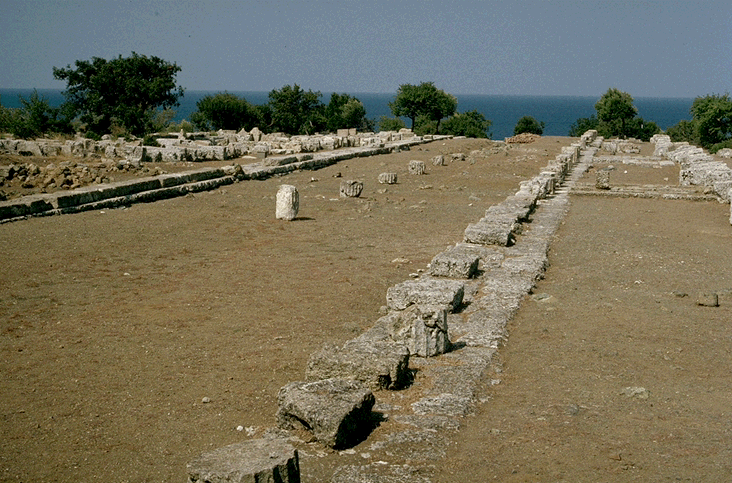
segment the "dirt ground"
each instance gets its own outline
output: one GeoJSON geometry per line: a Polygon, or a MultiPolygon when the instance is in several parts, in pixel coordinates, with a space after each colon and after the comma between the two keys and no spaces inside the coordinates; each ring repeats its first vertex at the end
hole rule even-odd
{"type": "MultiPolygon", "coordinates": [[[[303,379],[307,358],[325,342],[341,343],[374,324],[388,288],[424,268],[434,255],[460,240],[466,226],[482,217],[486,208],[518,190],[518,183],[535,175],[571,138],[548,138],[483,158],[434,167],[428,161],[432,156],[490,147],[490,141],[458,140],[427,144],[408,152],[346,161],[321,170],[296,172],[280,178],[238,183],[216,191],[127,208],[27,220],[0,226],[3,261],[0,267],[0,481],[106,481],[153,482],[186,481],[185,463],[203,452],[248,438],[275,424],[276,394],[285,383],[303,379]],[[280,183],[296,185],[300,192],[300,215],[293,223],[274,220],[275,194],[280,183]],[[338,198],[340,179],[363,179],[366,187],[360,199],[338,198]],[[428,162],[427,176],[408,176],[406,164],[413,158],[428,162]],[[399,173],[398,185],[379,185],[375,178],[385,170],[399,173]]],[[[729,370],[731,355],[732,285],[729,204],[576,197],[550,254],[550,271],[510,326],[510,340],[500,351],[504,366],[500,384],[487,390],[476,414],[466,419],[447,458],[437,470],[436,481],[667,481],[722,481],[732,473],[729,370]],[[697,291],[719,291],[720,308],[695,306],[697,291]],[[649,399],[620,395],[625,386],[647,388],[649,399]]],[[[623,180],[630,183],[676,183],[678,168],[628,167],[623,180]]]]}

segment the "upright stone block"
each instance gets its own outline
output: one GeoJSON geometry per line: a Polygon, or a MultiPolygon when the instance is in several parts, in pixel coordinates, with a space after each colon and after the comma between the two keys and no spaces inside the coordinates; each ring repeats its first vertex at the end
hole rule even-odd
{"type": "Polygon", "coordinates": [[[295,219],[299,210],[299,194],[296,188],[291,185],[280,185],[276,198],[276,218],[290,221],[295,219]]]}
{"type": "Polygon", "coordinates": [[[355,180],[343,180],[340,184],[340,197],[359,197],[362,192],[363,188],[363,183],[355,180]]]}
{"type": "Polygon", "coordinates": [[[601,190],[610,190],[610,171],[606,169],[602,169],[597,171],[596,176],[596,183],[595,188],[601,190]]]}
{"type": "Polygon", "coordinates": [[[434,166],[444,166],[445,164],[444,156],[442,155],[438,155],[432,158],[431,157],[431,161],[434,166]]]}
{"type": "Polygon", "coordinates": [[[480,259],[477,255],[465,252],[455,248],[452,248],[436,255],[431,261],[429,271],[430,275],[439,277],[458,278],[471,278],[477,273],[480,259]]]}
{"type": "Polygon", "coordinates": [[[316,439],[325,445],[338,449],[349,448],[366,438],[372,429],[371,411],[376,401],[371,391],[354,380],[332,378],[313,382],[293,382],[283,387],[278,394],[279,408],[277,414],[278,426],[287,429],[306,429],[311,431],[316,439]]]}
{"type": "Polygon", "coordinates": [[[411,354],[422,357],[430,357],[446,353],[450,347],[447,322],[447,310],[442,306],[412,305],[405,310],[393,312],[377,321],[377,326],[383,327],[393,340],[404,344],[408,347],[411,354]]]}
{"type": "Polygon", "coordinates": [[[298,453],[290,444],[283,440],[277,439],[256,439],[234,444],[203,454],[187,464],[188,483],[244,483],[265,482],[300,483],[300,475],[298,453]]]}
{"type": "Polygon", "coordinates": [[[425,162],[417,160],[412,160],[409,162],[408,169],[409,173],[415,175],[422,175],[426,172],[425,162]]]}

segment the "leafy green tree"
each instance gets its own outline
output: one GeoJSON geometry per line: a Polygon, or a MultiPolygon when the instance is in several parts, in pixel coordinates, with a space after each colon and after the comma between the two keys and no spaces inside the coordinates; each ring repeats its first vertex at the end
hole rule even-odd
{"type": "Polygon", "coordinates": [[[599,122],[594,114],[587,118],[578,118],[570,127],[569,131],[568,136],[575,137],[579,137],[587,131],[593,129],[598,129],[599,122]]]}
{"type": "Polygon", "coordinates": [[[392,114],[397,117],[408,117],[412,122],[412,129],[415,130],[415,122],[418,116],[423,115],[429,120],[435,122],[435,133],[439,131],[439,124],[442,119],[455,113],[457,106],[457,99],[453,96],[441,90],[436,88],[433,82],[424,82],[418,85],[404,84],[399,87],[394,101],[389,103],[392,114]]]}
{"type": "Polygon", "coordinates": [[[150,57],[133,52],[130,57],[124,58],[121,55],[111,60],[95,57],[88,61],[76,60],[75,67],[53,68],[54,78],[67,81],[67,88],[64,93],[67,103],[86,125],[87,130],[97,133],[108,133],[114,122],[134,135],[142,135],[152,130],[154,115],[158,108],[171,108],[178,105],[178,100],[183,94],[183,88],[176,85],[175,76],[181,69],[176,65],[154,56],[150,57]]]}
{"type": "Polygon", "coordinates": [[[380,131],[398,131],[403,128],[407,128],[404,122],[400,117],[391,118],[386,116],[380,116],[378,123],[378,127],[380,131]]]}
{"type": "Polygon", "coordinates": [[[632,135],[627,128],[628,124],[637,114],[637,109],[633,103],[633,99],[630,95],[615,88],[609,88],[607,92],[601,97],[595,105],[598,120],[600,125],[598,131],[602,131],[600,134],[607,137],[632,135]]]}
{"type": "Polygon", "coordinates": [[[25,100],[24,96],[18,96],[22,107],[13,109],[7,108],[0,109],[0,131],[10,132],[17,137],[28,139],[39,137],[49,133],[70,134],[74,132],[70,117],[64,109],[50,106],[47,100],[34,89],[29,98],[25,100]]]}
{"type": "Polygon", "coordinates": [[[545,124],[544,122],[540,122],[531,116],[524,116],[519,119],[514,129],[514,136],[523,133],[530,133],[540,135],[542,135],[545,124]]]}
{"type": "Polygon", "coordinates": [[[645,121],[640,117],[635,117],[629,121],[627,128],[629,136],[633,137],[645,142],[648,142],[653,135],[661,132],[660,128],[654,121],[645,121]]]}
{"type": "Polygon", "coordinates": [[[692,120],[680,120],[677,124],[666,129],[665,132],[670,137],[672,142],[681,142],[685,141],[696,145],[698,142],[696,138],[697,132],[696,123],[692,120]]]}
{"type": "Polygon", "coordinates": [[[262,120],[258,109],[242,98],[227,92],[204,96],[196,104],[197,110],[191,114],[190,119],[197,129],[205,131],[224,129],[229,130],[239,130],[243,128],[248,131],[260,124],[262,120]]]}
{"type": "Polygon", "coordinates": [[[723,143],[732,137],[732,101],[727,93],[723,95],[707,95],[703,97],[697,97],[694,101],[690,111],[692,115],[696,131],[696,139],[703,148],[710,148],[716,144],[723,143]]]}
{"type": "Polygon", "coordinates": [[[325,109],[325,115],[327,120],[326,127],[329,132],[334,132],[341,129],[355,128],[362,131],[374,131],[374,122],[367,119],[365,107],[360,100],[347,94],[341,94],[333,93],[329,102],[325,109]]]}
{"type": "Polygon", "coordinates": [[[463,113],[456,113],[446,119],[443,123],[441,129],[441,134],[448,134],[458,136],[463,136],[475,138],[485,138],[490,137],[488,130],[492,124],[491,121],[486,119],[483,114],[474,109],[463,113]]]}
{"type": "Polygon", "coordinates": [[[324,105],[320,100],[321,95],[319,91],[313,92],[312,90],[304,91],[298,84],[293,86],[287,85],[278,90],[274,89],[269,94],[269,101],[268,105],[271,112],[271,131],[282,132],[289,134],[312,134],[325,129],[327,122],[324,105]]]}

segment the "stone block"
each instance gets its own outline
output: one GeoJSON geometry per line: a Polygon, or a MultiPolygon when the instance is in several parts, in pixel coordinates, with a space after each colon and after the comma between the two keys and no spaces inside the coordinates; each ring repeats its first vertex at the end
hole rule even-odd
{"type": "Polygon", "coordinates": [[[384,329],[394,341],[405,344],[409,349],[410,354],[422,357],[430,357],[446,353],[451,348],[448,336],[447,310],[442,306],[413,305],[402,311],[395,311],[379,319],[376,325],[384,329]]]}
{"type": "Polygon", "coordinates": [[[597,170],[596,177],[596,181],[595,188],[601,190],[610,190],[610,171],[605,169],[597,170]]]}
{"type": "Polygon", "coordinates": [[[452,153],[451,156],[451,161],[465,161],[466,159],[466,155],[463,153],[452,153]]]}
{"type": "Polygon", "coordinates": [[[386,172],[384,173],[379,174],[378,178],[378,182],[382,184],[396,184],[397,182],[397,173],[386,172]]]}
{"type": "Polygon", "coordinates": [[[355,180],[343,180],[340,184],[340,188],[339,192],[341,197],[359,197],[362,192],[363,188],[363,183],[355,180]]]}
{"type": "Polygon", "coordinates": [[[279,391],[277,419],[279,427],[286,429],[305,429],[311,431],[314,437],[323,444],[336,449],[349,448],[366,438],[372,429],[372,410],[375,400],[372,392],[356,381],[345,379],[332,378],[313,382],[293,382],[285,386],[279,391]]]}
{"type": "Polygon", "coordinates": [[[387,307],[392,310],[403,310],[412,305],[441,306],[446,306],[450,312],[455,312],[461,307],[464,294],[464,283],[460,281],[433,279],[425,279],[423,280],[409,280],[391,287],[387,291],[387,307]]]}
{"type": "Polygon", "coordinates": [[[422,175],[426,172],[425,162],[417,160],[412,160],[409,162],[408,169],[409,173],[415,175],[422,175]]]}
{"type": "Polygon", "coordinates": [[[433,276],[455,278],[472,278],[477,273],[480,260],[478,256],[456,248],[452,248],[436,255],[430,263],[429,274],[433,276]]]}
{"type": "Polygon", "coordinates": [[[361,382],[372,390],[391,389],[397,389],[405,386],[410,379],[409,368],[409,359],[410,351],[405,345],[388,340],[376,340],[365,337],[360,337],[347,343],[341,348],[330,345],[311,355],[307,365],[306,376],[309,381],[333,378],[353,379],[361,382]]]}
{"type": "Polygon", "coordinates": [[[279,439],[256,439],[234,444],[203,454],[187,464],[188,483],[244,483],[267,482],[296,483],[300,482],[299,460],[297,451],[286,441],[279,439]]]}
{"type": "Polygon", "coordinates": [[[490,245],[510,246],[514,240],[514,233],[519,227],[518,223],[507,220],[497,220],[483,219],[477,223],[469,224],[464,233],[464,241],[470,243],[490,245]]]}
{"type": "Polygon", "coordinates": [[[697,296],[696,302],[698,306],[715,307],[719,306],[718,298],[718,294],[711,292],[713,293],[704,292],[700,292],[697,296]]]}
{"type": "Polygon", "coordinates": [[[438,155],[432,158],[431,157],[431,161],[434,166],[444,166],[445,164],[444,156],[442,155],[438,155]]]}
{"type": "Polygon", "coordinates": [[[299,210],[299,194],[295,186],[289,185],[281,185],[276,196],[276,218],[291,221],[295,219],[299,210]]]}

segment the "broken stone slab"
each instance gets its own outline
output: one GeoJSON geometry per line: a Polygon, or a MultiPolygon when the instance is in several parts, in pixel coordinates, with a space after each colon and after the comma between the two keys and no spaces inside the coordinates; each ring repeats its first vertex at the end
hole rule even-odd
{"type": "Polygon", "coordinates": [[[387,172],[379,174],[378,178],[378,182],[381,184],[396,184],[397,182],[397,173],[387,172]]]}
{"type": "Polygon", "coordinates": [[[412,305],[439,306],[447,306],[449,312],[455,312],[460,308],[464,295],[465,287],[463,282],[459,281],[432,279],[409,280],[391,287],[387,291],[387,307],[392,310],[403,310],[412,305]]]}
{"type": "Polygon", "coordinates": [[[453,247],[443,252],[439,253],[432,259],[429,269],[429,274],[433,276],[453,278],[463,278],[468,279],[474,277],[477,273],[480,260],[480,257],[466,250],[463,250],[457,247],[453,247]]]}
{"type": "Polygon", "coordinates": [[[326,345],[319,351],[311,355],[306,368],[306,378],[311,381],[333,378],[353,379],[361,382],[373,390],[390,389],[398,389],[407,385],[410,379],[409,366],[410,352],[406,345],[387,340],[368,340],[359,338],[348,342],[341,348],[331,345],[326,345]]]}
{"type": "Polygon", "coordinates": [[[444,393],[436,396],[425,397],[411,404],[414,413],[420,415],[427,415],[431,414],[457,417],[466,415],[469,411],[472,402],[471,398],[448,393],[444,393]]]}
{"type": "Polygon", "coordinates": [[[363,183],[355,180],[343,180],[340,184],[340,197],[359,197],[362,192],[363,188],[363,183]]]}
{"type": "Polygon", "coordinates": [[[295,186],[289,185],[281,185],[278,190],[276,197],[276,218],[288,221],[291,221],[295,219],[299,210],[299,193],[295,186]]]}
{"type": "Polygon", "coordinates": [[[422,175],[426,172],[426,167],[424,161],[414,160],[409,161],[408,170],[409,173],[415,175],[422,175]]]}
{"type": "Polygon", "coordinates": [[[286,385],[279,391],[277,416],[278,426],[284,429],[305,429],[311,431],[314,437],[324,445],[337,449],[348,448],[364,440],[372,430],[372,409],[375,403],[373,393],[359,382],[347,379],[333,378],[312,382],[293,382],[286,385]]]}
{"type": "Polygon", "coordinates": [[[610,190],[610,171],[605,169],[597,170],[596,177],[596,181],[595,185],[596,189],[605,190],[610,190]]]}
{"type": "Polygon", "coordinates": [[[230,445],[201,455],[187,464],[188,483],[243,483],[266,482],[299,483],[300,479],[298,451],[283,439],[256,439],[230,445]]]}
{"type": "Polygon", "coordinates": [[[402,311],[395,311],[377,320],[376,326],[383,328],[393,341],[405,344],[412,355],[423,357],[431,357],[449,352],[450,342],[448,336],[447,311],[443,306],[412,305],[402,311]]]}
{"type": "Polygon", "coordinates": [[[438,155],[431,158],[432,165],[436,166],[444,166],[445,164],[444,156],[442,155],[438,155]]]}
{"type": "Polygon", "coordinates": [[[709,292],[699,292],[696,299],[696,304],[700,306],[715,307],[719,306],[718,295],[717,293],[709,292]]]}

